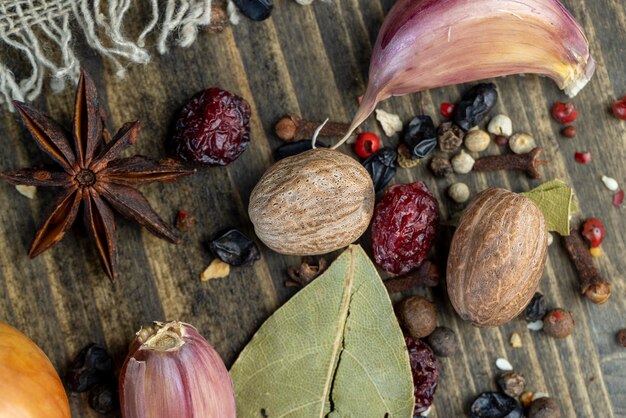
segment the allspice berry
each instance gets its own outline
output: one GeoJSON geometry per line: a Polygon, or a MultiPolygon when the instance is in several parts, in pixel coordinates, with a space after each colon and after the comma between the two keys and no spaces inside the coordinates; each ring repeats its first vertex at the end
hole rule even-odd
{"type": "Polygon", "coordinates": [[[564,137],[569,138],[573,138],[576,136],[577,132],[575,127],[571,125],[568,125],[561,130],[561,133],[564,137]]]}
{"type": "Polygon", "coordinates": [[[565,338],[573,333],[575,322],[571,311],[569,311],[559,308],[549,310],[543,320],[544,324],[543,330],[552,337],[558,339],[565,338]]]}
{"type": "Polygon", "coordinates": [[[530,405],[528,412],[528,418],[560,418],[561,416],[560,408],[558,404],[554,399],[550,398],[540,398],[533,401],[530,405]]]}
{"type": "Polygon", "coordinates": [[[418,296],[412,296],[403,300],[400,305],[399,310],[400,320],[411,337],[416,338],[423,338],[431,334],[436,329],[436,314],[434,304],[422,297],[418,296]]]}
{"type": "Polygon", "coordinates": [[[622,347],[626,348],[626,329],[621,329],[617,334],[617,341],[622,347]]]}
{"type": "Polygon", "coordinates": [[[428,337],[427,341],[435,355],[442,357],[450,357],[459,351],[459,344],[458,339],[454,331],[446,327],[437,327],[428,337]]]}
{"type": "Polygon", "coordinates": [[[449,159],[445,157],[435,156],[431,160],[429,167],[435,176],[440,177],[445,177],[453,173],[452,166],[449,159]]]}
{"type": "Polygon", "coordinates": [[[502,391],[502,392],[511,397],[516,398],[520,396],[524,392],[526,381],[523,375],[515,372],[516,371],[507,371],[500,375],[498,379],[498,384],[502,391]]]}

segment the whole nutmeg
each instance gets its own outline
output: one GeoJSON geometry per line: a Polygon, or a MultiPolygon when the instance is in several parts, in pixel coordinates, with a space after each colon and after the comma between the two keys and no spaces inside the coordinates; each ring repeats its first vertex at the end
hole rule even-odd
{"type": "Polygon", "coordinates": [[[543,330],[549,335],[554,338],[559,339],[565,338],[572,334],[575,326],[575,322],[571,311],[569,311],[559,308],[549,310],[543,320],[544,324],[543,330]]]}
{"type": "Polygon", "coordinates": [[[442,357],[449,357],[455,354],[460,350],[458,339],[454,331],[446,327],[437,327],[428,337],[427,341],[435,354],[442,357]]]}
{"type": "Polygon", "coordinates": [[[452,240],[447,265],[447,290],[452,305],[461,318],[481,327],[499,326],[511,320],[524,310],[538,288],[546,260],[548,233],[544,217],[540,209],[527,197],[500,188],[489,188],[479,193],[464,212],[452,240]]]}
{"type": "Polygon", "coordinates": [[[252,192],[249,207],[249,215],[257,235],[268,247],[277,252],[290,255],[315,255],[324,254],[345,247],[357,239],[365,232],[373,215],[375,196],[374,186],[371,177],[365,168],[354,159],[338,151],[318,148],[281,160],[268,169],[252,192]]]}
{"type": "Polygon", "coordinates": [[[399,307],[400,320],[411,337],[418,339],[423,338],[431,334],[436,329],[436,313],[434,304],[422,297],[418,296],[412,296],[403,300],[399,307]]]}
{"type": "Polygon", "coordinates": [[[501,389],[506,395],[516,398],[520,396],[524,392],[526,381],[523,375],[512,371],[508,371],[501,374],[498,379],[498,384],[501,389]]]}
{"type": "Polygon", "coordinates": [[[560,418],[561,416],[560,408],[558,404],[554,399],[545,397],[534,400],[530,405],[528,412],[528,418],[560,418]]]}
{"type": "Polygon", "coordinates": [[[489,134],[485,131],[481,129],[476,128],[467,132],[464,142],[465,146],[469,151],[476,152],[481,152],[487,149],[491,141],[489,134]]]}

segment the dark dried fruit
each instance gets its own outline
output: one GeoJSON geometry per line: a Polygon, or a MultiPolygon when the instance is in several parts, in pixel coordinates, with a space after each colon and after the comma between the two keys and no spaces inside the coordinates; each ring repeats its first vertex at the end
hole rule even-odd
{"type": "Polygon", "coordinates": [[[501,389],[506,395],[516,398],[520,396],[524,392],[526,381],[523,375],[512,371],[507,371],[500,375],[498,379],[498,384],[501,389]]]}
{"type": "Polygon", "coordinates": [[[449,159],[445,157],[436,156],[432,158],[429,166],[431,170],[436,176],[441,177],[445,177],[453,173],[453,169],[451,163],[449,159]]]}
{"type": "Polygon", "coordinates": [[[89,406],[97,412],[101,414],[108,414],[118,409],[119,408],[117,384],[113,381],[107,383],[98,385],[90,392],[88,400],[89,406]]]}
{"type": "Polygon", "coordinates": [[[250,265],[260,259],[260,252],[254,241],[253,241],[237,229],[231,229],[216,239],[210,242],[209,246],[214,255],[222,261],[232,266],[241,266],[250,265]]]}
{"type": "Polygon", "coordinates": [[[554,399],[545,397],[534,400],[531,404],[528,411],[528,418],[560,418],[561,416],[560,408],[557,402],[554,399]]]}
{"type": "Polygon", "coordinates": [[[273,0],[234,0],[234,2],[242,14],[254,21],[261,21],[267,19],[271,14],[273,7],[273,0]]]}
{"type": "MultiPolygon", "coordinates": [[[[278,148],[275,153],[276,159],[280,160],[288,157],[297,155],[312,149],[312,140],[302,140],[301,141],[291,142],[283,145],[278,148]]],[[[317,139],[316,144],[316,148],[328,148],[329,146],[321,141],[317,139]]]]}
{"type": "Polygon", "coordinates": [[[440,150],[444,152],[454,152],[462,145],[465,134],[458,126],[451,122],[445,122],[440,125],[437,131],[437,136],[440,150]]]}
{"type": "Polygon", "coordinates": [[[474,86],[463,95],[461,100],[455,107],[454,122],[465,131],[467,131],[481,122],[496,105],[498,97],[496,86],[492,83],[482,83],[474,86]]]}
{"type": "Polygon", "coordinates": [[[536,292],[528,305],[525,309],[524,313],[524,317],[527,322],[535,322],[543,319],[547,312],[547,304],[544,296],[540,292],[536,292]]]}
{"type": "Polygon", "coordinates": [[[403,300],[399,306],[399,312],[400,320],[406,330],[410,336],[417,339],[426,337],[432,333],[436,327],[436,314],[435,305],[431,302],[424,298],[419,296],[410,296],[403,300]]]}
{"type": "Polygon", "coordinates": [[[396,173],[396,168],[395,163],[397,156],[397,152],[391,148],[382,148],[368,158],[363,163],[363,165],[372,178],[376,192],[383,190],[391,181],[394,177],[396,173]]]}
{"type": "Polygon", "coordinates": [[[478,396],[471,405],[470,410],[472,418],[523,418],[523,411],[521,407],[514,398],[497,392],[485,392],[478,396]]]}
{"type": "Polygon", "coordinates": [[[373,252],[376,263],[386,271],[395,274],[404,274],[419,267],[423,262],[431,249],[439,222],[439,211],[437,201],[423,182],[419,181],[411,184],[394,185],[387,189],[382,199],[376,206],[372,226],[372,240],[373,252]]]}
{"type": "Polygon", "coordinates": [[[219,88],[212,88],[195,94],[183,108],[176,122],[173,139],[173,143],[177,156],[185,161],[200,164],[225,166],[237,159],[245,150],[248,146],[250,141],[250,105],[242,98],[219,88]]]}
{"type": "Polygon", "coordinates": [[[554,338],[561,339],[571,335],[575,327],[575,323],[572,312],[557,308],[549,311],[543,319],[544,325],[543,331],[554,338]]]}
{"type": "Polygon", "coordinates": [[[413,159],[420,159],[425,157],[437,146],[437,138],[435,126],[430,116],[422,115],[420,116],[416,116],[409,124],[404,135],[404,143],[410,151],[413,159]]]}
{"type": "Polygon", "coordinates": [[[435,354],[442,357],[450,357],[459,351],[459,344],[458,339],[454,331],[446,327],[437,327],[432,334],[429,335],[427,341],[435,354]]]}
{"type": "Polygon", "coordinates": [[[106,382],[111,378],[113,371],[113,362],[111,356],[103,346],[92,343],[83,348],[76,357],[71,364],[68,373],[68,383],[69,387],[72,392],[84,392],[93,388],[97,385],[106,382]]]}
{"type": "Polygon", "coordinates": [[[438,363],[431,349],[424,343],[420,340],[416,340],[410,337],[405,337],[405,340],[409,354],[410,363],[413,376],[415,403],[414,414],[418,414],[428,409],[433,401],[438,382],[438,363]]]}

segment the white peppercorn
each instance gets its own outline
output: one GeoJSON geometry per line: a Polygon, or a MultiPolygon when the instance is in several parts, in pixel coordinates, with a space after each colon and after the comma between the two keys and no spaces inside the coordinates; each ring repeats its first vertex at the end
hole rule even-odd
{"type": "Polygon", "coordinates": [[[487,128],[489,133],[502,136],[508,137],[512,135],[512,121],[507,115],[500,114],[492,118],[487,128]]]}
{"type": "Polygon", "coordinates": [[[469,151],[476,152],[481,152],[487,149],[490,143],[491,139],[488,133],[481,129],[471,129],[465,136],[464,142],[466,147],[469,151]]]}
{"type": "Polygon", "coordinates": [[[454,171],[459,174],[465,174],[469,173],[472,169],[474,165],[475,161],[470,155],[463,151],[458,154],[452,158],[451,163],[454,171]]]}
{"type": "Polygon", "coordinates": [[[516,134],[511,137],[509,141],[509,146],[512,151],[517,154],[524,154],[529,152],[533,150],[536,146],[535,139],[529,134],[522,133],[520,134],[516,134]]]}
{"type": "Polygon", "coordinates": [[[468,186],[464,183],[455,183],[448,188],[448,194],[451,199],[458,203],[463,203],[469,200],[470,194],[470,190],[468,186]]]}

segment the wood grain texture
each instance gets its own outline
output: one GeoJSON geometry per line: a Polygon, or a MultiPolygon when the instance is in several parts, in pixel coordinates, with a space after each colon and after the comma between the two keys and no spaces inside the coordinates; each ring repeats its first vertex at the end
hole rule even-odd
{"type": "MultiPolygon", "coordinates": [[[[250,268],[234,268],[229,278],[201,283],[198,277],[212,258],[205,243],[225,228],[236,227],[253,236],[253,229],[247,217],[247,204],[254,185],[273,161],[272,151],[281,143],[272,133],[274,121],[291,112],[307,118],[349,120],[357,106],[357,97],[364,92],[369,58],[376,33],[393,0],[344,0],[302,7],[290,0],[277,0],[272,19],[261,23],[245,22],[219,35],[202,34],[189,49],[172,48],[168,55],[155,57],[149,65],[128,67],[128,78],[118,81],[110,64],[83,46],[83,62],[93,76],[109,114],[109,128],[118,128],[126,121],[140,119],[143,127],[137,144],[128,153],[159,157],[166,155],[165,143],[176,111],[198,90],[218,85],[248,99],[252,109],[252,147],[228,168],[209,168],[176,184],[152,185],[141,190],[164,218],[172,220],[179,209],[187,210],[198,218],[197,226],[178,247],[160,241],[131,222],[120,218],[118,230],[121,279],[114,286],[105,278],[85,230],[79,225],[57,246],[31,262],[26,255],[43,209],[51,201],[51,191],[39,190],[31,201],[6,184],[0,184],[0,318],[22,330],[40,345],[63,375],[71,358],[88,342],[102,342],[114,353],[119,368],[129,343],[141,325],[154,320],[178,319],[195,324],[230,365],[260,324],[295,291],[283,287],[287,266],[298,264],[299,258],[281,256],[263,247],[263,259],[250,268]]],[[[506,357],[527,378],[529,389],[547,392],[559,400],[564,417],[626,417],[626,352],[615,343],[615,332],[626,326],[625,241],[626,223],[623,210],[611,206],[611,196],[599,179],[605,173],[626,185],[626,126],[609,115],[609,102],[626,93],[626,11],[623,0],[564,0],[586,30],[599,69],[588,87],[573,101],[582,114],[576,125],[579,135],[571,141],[559,137],[560,127],[548,116],[550,104],[565,97],[551,81],[533,76],[496,79],[501,98],[495,111],[511,116],[516,131],[532,133],[551,163],[542,169],[545,179],[560,178],[574,186],[584,214],[601,218],[608,232],[603,245],[604,255],[595,261],[601,272],[613,282],[613,296],[605,306],[592,305],[579,294],[578,279],[562,247],[552,244],[540,288],[551,305],[572,309],[578,325],[573,336],[560,342],[527,330],[525,322],[518,319],[497,329],[478,329],[456,317],[442,287],[416,292],[437,302],[439,324],[452,328],[459,335],[464,354],[441,361],[441,378],[432,418],[465,416],[472,397],[485,390],[495,389],[495,358],[506,357]],[[593,162],[587,166],[574,163],[573,154],[581,149],[592,152],[593,162]],[[521,333],[524,347],[513,350],[507,341],[514,331],[521,333]]],[[[447,187],[457,180],[465,181],[474,193],[493,185],[523,192],[541,183],[521,175],[501,173],[473,174],[442,180],[433,178],[424,166],[399,171],[395,182],[424,180],[439,199],[443,217],[461,209],[444,195],[447,187]]],[[[0,112],[0,169],[5,170],[48,163],[15,115],[2,108],[0,112]]],[[[439,103],[458,99],[463,85],[388,100],[379,107],[398,114],[406,121],[423,112],[438,118],[439,103]]],[[[69,127],[74,93],[70,88],[61,94],[45,94],[33,104],[69,127]]],[[[73,417],[98,417],[86,404],[86,396],[71,395],[73,417]]],[[[382,133],[371,117],[363,128],[382,133]]],[[[492,144],[488,154],[503,152],[492,144]]],[[[369,248],[367,234],[360,242],[369,248]]]]}

